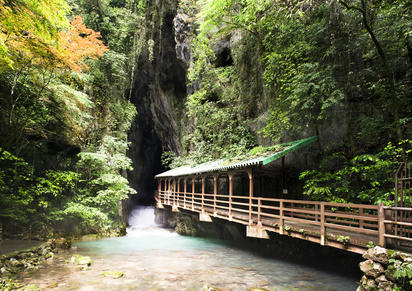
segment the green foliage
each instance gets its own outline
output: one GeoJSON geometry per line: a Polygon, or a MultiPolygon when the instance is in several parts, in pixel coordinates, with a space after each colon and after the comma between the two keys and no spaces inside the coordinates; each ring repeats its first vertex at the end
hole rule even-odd
{"type": "MultiPolygon", "coordinates": [[[[337,170],[327,170],[326,166],[318,170],[309,170],[301,173],[300,178],[305,181],[304,190],[304,194],[310,196],[310,199],[322,201],[345,202],[358,202],[367,204],[371,203],[374,204],[383,203],[387,205],[394,203],[393,198],[394,191],[393,187],[394,179],[394,175],[401,162],[405,161],[412,151],[412,140],[404,140],[395,145],[390,143],[381,151],[375,154],[368,154],[358,155],[345,162],[339,167],[333,167],[337,170]]],[[[322,162],[326,165],[330,160],[327,159],[322,162]]]]}
{"type": "Polygon", "coordinates": [[[98,232],[103,229],[109,229],[117,226],[120,222],[118,217],[120,202],[128,197],[128,195],[137,193],[130,187],[127,180],[121,174],[126,170],[131,170],[131,160],[126,156],[126,152],[128,145],[125,139],[121,139],[109,136],[105,136],[100,147],[92,151],[84,151],[79,154],[79,159],[77,163],[77,168],[81,176],[78,187],[78,191],[73,198],[69,200],[63,210],[56,210],[53,214],[58,221],[62,221],[66,224],[71,221],[75,225],[77,221],[82,225],[71,231],[84,232],[98,232]]]}
{"type": "Polygon", "coordinates": [[[349,244],[350,238],[350,236],[348,236],[338,235],[336,240],[339,242],[340,242],[346,245],[348,242],[349,244]]]}
{"type": "Polygon", "coordinates": [[[48,170],[40,175],[36,175],[33,168],[24,160],[13,155],[7,151],[0,149],[1,154],[0,159],[0,218],[6,231],[14,230],[21,230],[22,224],[36,228],[45,222],[46,217],[52,207],[60,203],[60,200],[74,191],[79,177],[77,173],[69,171],[58,171],[48,170]]]}
{"type": "Polygon", "coordinates": [[[189,74],[191,81],[195,77],[204,80],[213,72],[214,54],[213,47],[221,40],[230,37],[242,37],[231,48],[231,54],[243,62],[243,68],[233,64],[237,68],[230,75],[230,85],[235,86],[237,79],[242,79],[243,84],[237,94],[248,92],[248,88],[253,88],[255,96],[263,97],[270,107],[266,125],[259,132],[278,142],[286,134],[299,134],[302,130],[311,131],[316,135],[342,112],[341,120],[345,127],[346,145],[351,153],[362,151],[355,142],[375,146],[382,137],[397,138],[408,135],[408,124],[410,127],[410,114],[408,110],[410,83],[408,79],[410,72],[408,49],[411,41],[407,23],[408,13],[404,0],[395,3],[363,1],[329,1],[313,3],[306,1],[279,2],[274,5],[272,1],[224,0],[200,1],[200,10],[198,14],[199,35],[194,44],[194,61],[189,74]],[[250,81],[240,78],[246,67],[249,71],[247,76],[254,79],[256,86],[251,86],[250,81]],[[252,44],[246,54],[241,50],[248,45],[252,44]],[[255,76],[263,77],[263,84],[255,76]],[[363,20],[363,9],[367,18],[363,20]],[[364,8],[360,3],[366,3],[364,8]]]}
{"type": "MultiPolygon", "coordinates": [[[[393,271],[393,275],[403,286],[405,290],[410,288],[412,284],[412,263],[408,262],[403,262],[403,263],[399,260],[391,258],[389,260],[389,264],[388,269],[392,271],[393,271]]],[[[404,290],[402,289],[400,288],[400,290],[404,290]]]]}
{"type": "MultiPolygon", "coordinates": [[[[135,68],[135,57],[140,35],[136,29],[142,19],[146,1],[100,1],[97,6],[88,1],[77,0],[67,1],[56,0],[50,1],[18,1],[14,3],[0,0],[0,45],[2,74],[0,80],[0,220],[9,234],[31,230],[45,234],[49,231],[80,232],[96,232],[120,225],[119,203],[134,192],[125,177],[127,169],[131,169],[131,161],[125,156],[128,147],[127,134],[137,109],[128,101],[129,89],[135,68]],[[86,72],[73,71],[69,66],[62,66],[60,58],[62,39],[69,25],[69,19],[81,13],[87,25],[102,33],[103,40],[109,47],[104,59],[82,59],[90,70],[86,72]]],[[[86,36],[76,35],[81,42],[86,36]]]]}

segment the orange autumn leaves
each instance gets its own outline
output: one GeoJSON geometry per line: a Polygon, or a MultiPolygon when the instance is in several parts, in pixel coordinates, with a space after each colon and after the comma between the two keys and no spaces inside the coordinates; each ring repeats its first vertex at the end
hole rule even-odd
{"type": "Polygon", "coordinates": [[[95,58],[102,57],[107,48],[102,42],[100,33],[86,27],[80,16],[76,16],[70,24],[67,19],[69,8],[64,0],[23,0],[15,3],[7,4],[4,0],[0,0],[0,72],[7,68],[15,70],[28,66],[51,68],[70,69],[78,72],[89,69],[85,62],[85,58],[95,58]]]}
{"type": "Polygon", "coordinates": [[[102,56],[109,49],[102,43],[100,33],[88,28],[84,25],[81,17],[77,15],[71,23],[70,30],[58,32],[59,47],[57,48],[55,53],[59,60],[65,65],[75,71],[87,70],[88,66],[83,61],[85,57],[87,57],[95,59],[102,56]]]}

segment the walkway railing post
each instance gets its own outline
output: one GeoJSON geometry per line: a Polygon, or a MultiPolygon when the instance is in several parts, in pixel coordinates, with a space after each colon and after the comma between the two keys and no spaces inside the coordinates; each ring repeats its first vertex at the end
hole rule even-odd
{"type": "Polygon", "coordinates": [[[218,177],[216,174],[214,177],[214,206],[213,211],[214,215],[218,214],[216,212],[216,197],[218,189],[217,181],[218,177]]]}
{"type": "Polygon", "coordinates": [[[176,179],[175,181],[177,184],[177,195],[176,202],[177,206],[181,206],[179,204],[181,203],[179,203],[180,201],[180,190],[181,192],[180,185],[180,178],[176,179]]]}
{"type": "Polygon", "coordinates": [[[194,201],[195,185],[195,181],[196,177],[192,177],[192,211],[194,211],[194,201]]]}
{"type": "Polygon", "coordinates": [[[253,218],[252,214],[253,206],[252,208],[253,202],[253,197],[254,193],[253,184],[253,169],[248,169],[249,185],[249,224],[252,225],[253,223],[253,218]]]}
{"type": "Polygon", "coordinates": [[[321,235],[321,239],[320,243],[321,245],[325,245],[325,237],[326,233],[325,224],[325,206],[324,202],[321,202],[320,207],[321,217],[321,226],[320,224],[321,230],[320,229],[321,235]]]}
{"type": "Polygon", "coordinates": [[[184,208],[186,208],[186,201],[187,187],[187,180],[188,179],[184,178],[184,208]]]}
{"type": "Polygon", "coordinates": [[[279,224],[279,233],[283,235],[284,233],[284,220],[283,216],[284,214],[283,210],[284,206],[284,201],[282,200],[280,200],[280,206],[279,213],[280,211],[279,224]]]}
{"type": "MultiPolygon", "coordinates": [[[[360,228],[364,228],[364,222],[363,218],[360,218],[359,221],[359,226],[360,228]]],[[[359,215],[362,216],[364,215],[364,210],[363,208],[359,208],[359,215]]]]}
{"type": "Polygon", "coordinates": [[[261,198],[258,198],[258,225],[261,226],[261,198]]]}
{"type": "Polygon", "coordinates": [[[232,203],[233,187],[233,173],[229,173],[228,175],[229,181],[229,220],[231,220],[232,216],[232,203]]]}
{"type": "Polygon", "coordinates": [[[202,187],[201,202],[201,211],[202,213],[205,212],[204,209],[204,202],[205,186],[205,177],[203,176],[201,177],[202,181],[202,187]]]}
{"type": "Polygon", "coordinates": [[[385,247],[385,226],[384,222],[385,218],[384,207],[383,203],[379,203],[378,206],[378,222],[379,240],[379,246],[384,247],[385,247]]]}
{"type": "Polygon", "coordinates": [[[177,205],[176,204],[176,179],[173,179],[173,206],[177,205]]]}
{"type": "Polygon", "coordinates": [[[171,190],[170,179],[168,179],[168,196],[167,194],[168,198],[168,205],[170,205],[170,198],[171,190]]]}

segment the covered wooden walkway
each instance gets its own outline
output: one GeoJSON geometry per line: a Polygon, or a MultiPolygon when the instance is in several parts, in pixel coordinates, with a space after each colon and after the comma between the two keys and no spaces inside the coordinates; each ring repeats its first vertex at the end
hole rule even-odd
{"type": "MultiPolygon", "coordinates": [[[[283,145],[275,152],[259,157],[255,157],[233,163],[223,160],[203,164],[193,168],[189,167],[183,167],[168,171],[156,176],[158,183],[158,190],[156,194],[157,208],[169,207],[174,211],[181,209],[199,213],[200,221],[213,222],[214,217],[246,225],[246,236],[267,239],[272,232],[303,239],[324,245],[359,253],[363,253],[371,242],[375,245],[393,247],[410,251],[412,244],[412,223],[409,219],[412,209],[407,207],[387,207],[379,205],[348,204],[272,198],[256,195],[255,192],[262,192],[262,188],[261,179],[256,179],[265,171],[264,166],[278,159],[282,159],[280,172],[283,194],[287,193],[284,183],[283,171],[285,154],[314,142],[315,138],[310,138],[283,145]],[[235,176],[239,184],[246,178],[248,186],[248,192],[240,191],[241,187],[235,185],[235,176]],[[238,189],[242,194],[236,194],[233,189],[238,189]],[[409,218],[400,221],[399,217],[409,218]]],[[[270,173],[276,173],[270,169],[270,173]]]]}

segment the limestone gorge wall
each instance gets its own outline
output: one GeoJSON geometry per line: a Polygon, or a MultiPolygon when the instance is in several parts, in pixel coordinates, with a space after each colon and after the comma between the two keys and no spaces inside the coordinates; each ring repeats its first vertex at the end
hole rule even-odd
{"type": "Polygon", "coordinates": [[[145,34],[143,38],[144,42],[143,47],[138,57],[135,72],[134,84],[131,95],[131,100],[137,109],[138,115],[130,130],[129,139],[131,143],[128,155],[133,159],[134,170],[130,172],[128,176],[132,186],[140,193],[135,197],[143,203],[151,203],[153,198],[153,176],[161,170],[160,156],[164,148],[180,153],[179,128],[179,119],[181,114],[186,93],[185,66],[176,58],[173,22],[177,9],[177,1],[165,1],[157,0],[151,2],[150,7],[147,8],[145,29],[139,28],[145,34]]]}
{"type": "MultiPolygon", "coordinates": [[[[153,176],[163,170],[160,159],[162,151],[171,151],[178,155],[182,153],[182,139],[191,133],[195,120],[187,118],[186,97],[199,89],[200,83],[189,83],[186,77],[193,58],[192,53],[192,42],[195,32],[195,10],[191,8],[179,7],[177,0],[162,1],[158,0],[148,2],[146,11],[144,28],[138,28],[143,34],[141,47],[138,51],[131,95],[131,102],[137,107],[138,115],[132,126],[129,135],[130,147],[128,155],[133,161],[134,170],[128,173],[129,181],[139,194],[133,197],[141,203],[152,203],[154,185],[153,176]]],[[[248,87],[248,79],[257,79],[255,89],[250,95],[254,101],[250,106],[250,112],[239,118],[246,120],[250,118],[249,127],[255,134],[264,124],[268,108],[265,94],[261,83],[259,74],[249,72],[251,62],[257,64],[257,60],[253,61],[245,59],[246,54],[239,54],[237,58],[238,65],[244,70],[245,88],[248,87]]],[[[216,66],[227,66],[233,64],[232,48],[241,40],[241,33],[237,31],[230,37],[224,38],[217,43],[214,48],[216,56],[216,66]]],[[[259,144],[268,144],[268,140],[258,139],[259,144]]]]}

